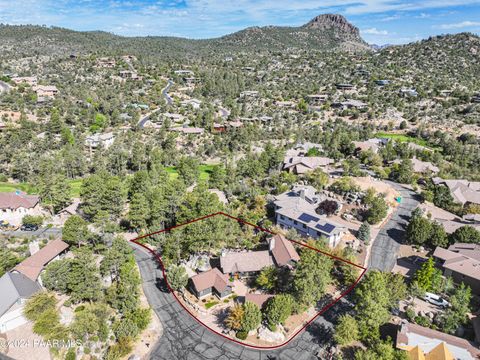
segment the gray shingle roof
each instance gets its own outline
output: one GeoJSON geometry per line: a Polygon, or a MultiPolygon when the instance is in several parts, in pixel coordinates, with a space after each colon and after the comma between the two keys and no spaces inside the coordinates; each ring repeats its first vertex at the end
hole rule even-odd
{"type": "Polygon", "coordinates": [[[22,274],[16,273],[12,273],[8,272],[0,278],[0,316],[6,313],[10,308],[18,299],[23,298],[28,298],[35,293],[41,290],[40,285],[22,274]]]}

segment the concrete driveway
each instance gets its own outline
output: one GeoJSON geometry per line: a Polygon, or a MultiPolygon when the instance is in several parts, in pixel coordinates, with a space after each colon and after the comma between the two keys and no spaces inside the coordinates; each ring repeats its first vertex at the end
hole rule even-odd
{"type": "Polygon", "coordinates": [[[317,353],[324,350],[332,345],[332,323],[327,320],[331,316],[336,317],[339,304],[314,321],[307,329],[297,336],[288,344],[280,349],[272,350],[258,350],[249,348],[220,337],[199,323],[179,305],[175,298],[171,295],[166,287],[160,267],[154,258],[143,249],[132,243],[136,260],[139,266],[143,282],[143,288],[150,305],[158,316],[164,327],[164,334],[155,346],[150,355],[150,359],[181,360],[211,359],[220,360],[236,360],[240,359],[251,360],[289,360],[293,359],[297,360],[324,359],[329,358],[323,355],[317,358],[317,353]]]}
{"type": "Polygon", "coordinates": [[[371,269],[378,269],[382,271],[391,271],[396,264],[397,256],[400,246],[404,241],[405,230],[410,218],[412,211],[417,207],[419,203],[417,195],[411,190],[400,184],[389,182],[401,195],[402,199],[401,203],[396,209],[392,216],[385,226],[381,229],[376,237],[373,241],[368,266],[371,269]]]}

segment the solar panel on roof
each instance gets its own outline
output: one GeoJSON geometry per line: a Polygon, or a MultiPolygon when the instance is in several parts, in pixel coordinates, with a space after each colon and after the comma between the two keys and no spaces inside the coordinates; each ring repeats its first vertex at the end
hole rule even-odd
{"type": "Polygon", "coordinates": [[[317,218],[308,214],[304,213],[303,212],[299,218],[298,218],[300,221],[307,222],[307,223],[312,221],[315,222],[319,221],[319,218],[317,218]]]}
{"type": "Polygon", "coordinates": [[[327,233],[331,233],[335,228],[335,226],[331,224],[327,223],[323,225],[317,224],[315,227],[323,232],[327,233]]]}

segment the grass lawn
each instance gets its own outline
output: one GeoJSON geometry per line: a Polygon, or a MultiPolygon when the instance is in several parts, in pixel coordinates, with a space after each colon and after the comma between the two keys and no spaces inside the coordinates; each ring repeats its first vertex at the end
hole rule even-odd
{"type": "MultiPolygon", "coordinates": [[[[200,174],[200,180],[208,180],[213,169],[216,165],[209,165],[203,164],[199,166],[200,174]]],[[[168,172],[171,179],[174,179],[178,177],[178,173],[176,167],[172,166],[171,167],[167,167],[164,169],[168,172]]]]}
{"type": "Polygon", "coordinates": [[[69,180],[69,181],[71,188],[71,196],[77,198],[80,196],[80,189],[82,185],[83,181],[82,179],[76,179],[74,180],[69,180]]]}
{"type": "Polygon", "coordinates": [[[217,303],[218,305],[218,301],[209,301],[211,302],[208,302],[205,304],[205,308],[208,309],[216,305],[217,303]]]}
{"type": "MultiPolygon", "coordinates": [[[[0,192],[13,192],[16,190],[20,190],[29,194],[37,194],[37,189],[33,185],[26,183],[14,183],[0,182],[0,192]]],[[[80,189],[82,184],[82,179],[77,179],[73,180],[69,180],[71,187],[71,197],[79,197],[80,193],[80,189]]]]}
{"type": "Polygon", "coordinates": [[[17,190],[20,190],[29,194],[31,194],[35,193],[36,189],[31,185],[27,183],[14,183],[0,182],[0,192],[13,192],[17,190]]]}
{"type": "Polygon", "coordinates": [[[415,143],[419,145],[438,150],[440,148],[436,147],[432,147],[432,146],[428,144],[428,142],[423,139],[421,139],[403,134],[395,134],[384,132],[379,132],[375,134],[375,137],[386,138],[392,139],[393,140],[397,140],[401,142],[410,142],[415,143]]]}

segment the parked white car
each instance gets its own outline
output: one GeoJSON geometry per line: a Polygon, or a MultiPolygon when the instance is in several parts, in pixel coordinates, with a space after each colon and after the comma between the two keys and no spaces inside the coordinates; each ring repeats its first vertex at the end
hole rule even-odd
{"type": "Polygon", "coordinates": [[[450,306],[450,303],[444,299],[437,295],[432,293],[426,292],[424,298],[424,300],[432,304],[440,307],[445,308],[450,306]]]}

